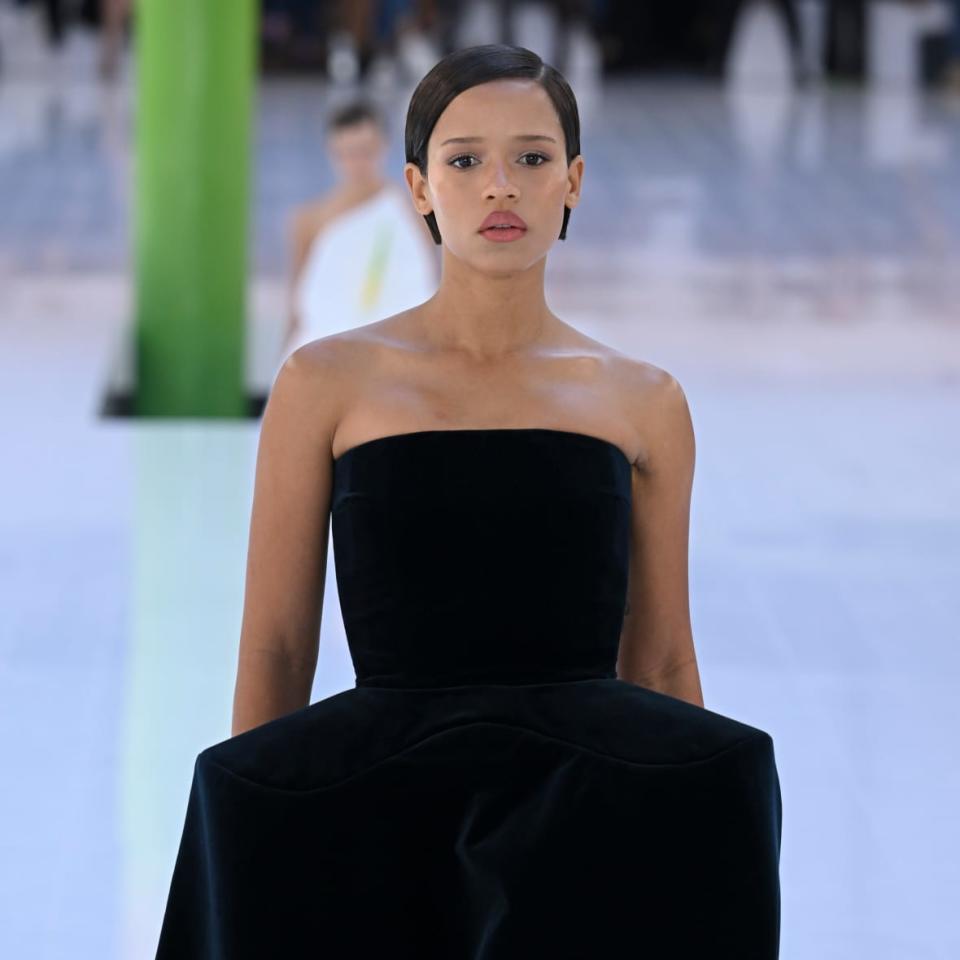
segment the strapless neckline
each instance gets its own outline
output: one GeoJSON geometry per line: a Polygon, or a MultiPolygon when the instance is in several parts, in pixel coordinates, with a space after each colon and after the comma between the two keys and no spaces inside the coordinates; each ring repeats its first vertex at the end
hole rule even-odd
{"type": "Polygon", "coordinates": [[[619,445],[608,439],[584,432],[558,428],[538,427],[498,427],[496,428],[431,428],[384,435],[366,440],[348,448],[332,460],[335,466],[352,457],[379,446],[404,440],[415,440],[431,438],[442,434],[491,436],[503,434],[524,435],[555,435],[559,437],[585,441],[616,452],[630,466],[629,458],[619,445]]]}

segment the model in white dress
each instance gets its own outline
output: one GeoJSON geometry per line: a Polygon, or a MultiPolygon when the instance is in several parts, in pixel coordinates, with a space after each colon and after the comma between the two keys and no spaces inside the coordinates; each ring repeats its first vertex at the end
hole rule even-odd
{"type": "Polygon", "coordinates": [[[437,289],[436,269],[406,189],[387,182],[376,194],[324,224],[311,243],[293,291],[294,307],[300,324],[286,346],[286,354],[309,341],[383,318],[411,307],[429,298],[437,289]]]}

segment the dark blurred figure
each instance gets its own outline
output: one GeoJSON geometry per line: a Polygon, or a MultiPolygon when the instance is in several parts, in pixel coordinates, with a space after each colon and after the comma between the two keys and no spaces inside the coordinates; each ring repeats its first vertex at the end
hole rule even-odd
{"type": "MultiPolygon", "coordinates": [[[[580,24],[589,24],[599,8],[605,8],[607,4],[589,0],[541,0],[539,5],[551,11],[554,17],[554,33],[551,46],[556,51],[551,64],[563,73],[570,72],[569,60],[571,28],[580,24]]],[[[439,38],[444,55],[452,51],[456,45],[454,39],[460,20],[473,0],[447,0],[440,4],[441,12],[439,38]]],[[[498,34],[492,41],[513,44],[520,42],[514,31],[512,15],[518,4],[515,0],[491,0],[499,23],[498,34]]]]}
{"type": "MultiPolygon", "coordinates": [[[[456,34],[473,0],[340,0],[330,6],[328,74],[334,79],[364,79],[372,63],[380,56],[395,58],[399,38],[413,34],[430,35],[437,43],[439,56],[449,53],[457,46],[456,34]]],[[[589,24],[596,8],[605,6],[601,0],[540,0],[539,5],[552,13],[554,28],[551,47],[555,52],[552,64],[565,73],[569,68],[571,31],[576,25],[589,24]]],[[[518,43],[512,16],[518,6],[517,0],[489,0],[498,26],[490,42],[518,43]]]]}
{"type": "Polygon", "coordinates": [[[790,69],[795,78],[818,76],[824,72],[829,17],[836,0],[670,0],[670,3],[625,3],[583,4],[596,21],[605,46],[605,66],[610,71],[692,71],[716,78],[725,78],[738,30],[743,28],[755,6],[766,6],[784,25],[791,60],[790,69]]]}
{"type": "Polygon", "coordinates": [[[350,39],[357,63],[357,71],[360,77],[365,76],[375,52],[374,24],[375,0],[340,0],[336,5],[336,14],[334,30],[338,35],[346,34],[350,39]]]}
{"type": "Polygon", "coordinates": [[[372,63],[379,57],[396,58],[398,37],[405,32],[427,30],[436,19],[438,6],[446,7],[442,0],[338,0],[330,5],[329,35],[327,71],[332,80],[366,80],[372,63]]]}
{"type": "Polygon", "coordinates": [[[44,0],[45,23],[48,40],[53,47],[58,47],[63,44],[65,33],[64,11],[63,0],[44,0]]]}
{"type": "MultiPolygon", "coordinates": [[[[718,74],[722,72],[734,38],[735,31],[742,15],[751,4],[749,0],[715,0],[710,5],[713,11],[713,25],[716,32],[715,37],[713,68],[718,74]]],[[[794,76],[799,80],[804,76],[801,66],[801,27],[795,0],[768,0],[768,5],[778,11],[786,26],[792,51],[794,76]]]]}
{"type": "MultiPolygon", "coordinates": [[[[68,25],[80,23],[86,28],[101,28],[101,48],[99,64],[100,76],[109,79],[116,75],[117,69],[134,0],[61,0],[39,0],[42,5],[44,26],[47,39],[53,48],[60,48],[65,41],[68,25]]],[[[14,0],[16,5],[24,7],[31,5],[35,0],[14,0]]]]}
{"type": "Polygon", "coordinates": [[[946,81],[948,89],[960,95],[960,0],[952,0],[952,12],[950,62],[947,69],[946,81]]]}
{"type": "Polygon", "coordinates": [[[113,79],[117,73],[133,5],[133,0],[100,0],[101,14],[101,49],[99,67],[101,77],[105,79],[113,79]]]}
{"type": "Polygon", "coordinates": [[[64,43],[68,22],[80,19],[89,20],[98,16],[97,0],[52,0],[42,0],[47,38],[52,47],[60,47],[64,43]]]}

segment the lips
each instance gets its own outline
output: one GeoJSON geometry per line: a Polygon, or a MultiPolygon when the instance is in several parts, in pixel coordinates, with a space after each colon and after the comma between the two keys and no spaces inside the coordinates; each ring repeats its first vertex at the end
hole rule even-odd
{"type": "Polygon", "coordinates": [[[516,214],[510,211],[494,211],[487,216],[481,225],[478,232],[482,232],[492,227],[501,226],[512,227],[525,230],[527,227],[526,223],[516,214]]]}

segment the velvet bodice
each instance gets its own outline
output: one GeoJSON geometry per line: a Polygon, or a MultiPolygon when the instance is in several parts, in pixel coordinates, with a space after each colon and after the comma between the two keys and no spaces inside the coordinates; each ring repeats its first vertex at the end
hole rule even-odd
{"type": "Polygon", "coordinates": [[[335,460],[331,520],[338,593],[358,686],[443,686],[466,682],[519,683],[614,676],[626,595],[630,510],[630,464],[621,449],[609,441],[583,433],[547,428],[427,429],[379,437],[351,447],[335,460]]]}

